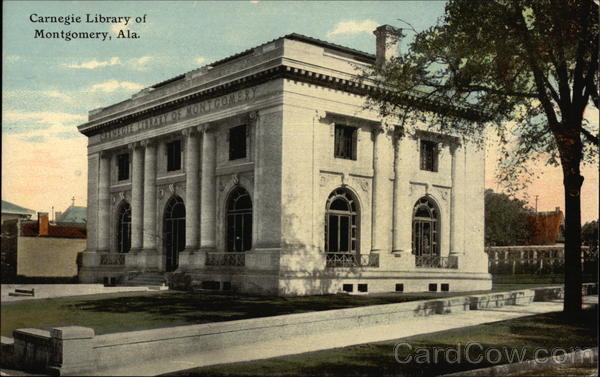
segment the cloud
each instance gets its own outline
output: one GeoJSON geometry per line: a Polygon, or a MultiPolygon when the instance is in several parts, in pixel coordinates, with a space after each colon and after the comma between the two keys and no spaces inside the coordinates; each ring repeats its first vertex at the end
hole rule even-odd
{"type": "Polygon", "coordinates": [[[206,63],[207,61],[208,60],[204,57],[200,56],[194,59],[194,63],[199,64],[197,65],[202,65],[206,63]]]}
{"type": "Polygon", "coordinates": [[[36,135],[32,136],[22,137],[21,140],[26,142],[35,143],[41,143],[47,140],[47,139],[45,136],[41,135],[36,135]]]}
{"type": "Polygon", "coordinates": [[[105,61],[98,61],[95,59],[79,64],[64,64],[67,68],[82,69],[94,69],[99,67],[103,67],[117,65],[122,63],[118,57],[113,57],[109,60],[105,61]]]}
{"type": "Polygon", "coordinates": [[[69,100],[73,99],[69,96],[57,90],[48,90],[50,91],[45,91],[41,92],[41,94],[52,98],[55,98],[67,101],[71,101],[69,100]]]}
{"type": "Polygon", "coordinates": [[[108,60],[103,61],[99,61],[95,59],[85,62],[78,64],[63,64],[66,68],[81,69],[93,69],[103,67],[115,66],[120,65],[135,70],[142,71],[147,69],[147,64],[155,58],[148,56],[143,56],[139,58],[134,58],[123,61],[118,57],[113,57],[108,60]]]}
{"type": "Polygon", "coordinates": [[[16,102],[30,103],[35,100],[38,104],[45,99],[54,98],[69,102],[74,99],[69,95],[65,93],[68,91],[50,90],[5,90],[2,94],[4,100],[10,100],[13,104],[16,102]]]}
{"type": "Polygon", "coordinates": [[[139,64],[144,64],[152,60],[152,57],[148,56],[144,56],[142,57],[134,60],[139,64]]]}
{"type": "Polygon", "coordinates": [[[336,24],[335,28],[327,33],[327,37],[330,37],[338,35],[353,35],[363,33],[372,33],[374,29],[380,25],[373,20],[367,19],[368,20],[359,21],[353,20],[347,21],[343,21],[336,24]]]}
{"type": "Polygon", "coordinates": [[[140,90],[144,88],[144,86],[140,84],[128,81],[109,80],[104,82],[98,83],[91,86],[91,91],[113,92],[117,90],[140,90]]]}
{"type": "Polygon", "coordinates": [[[12,55],[8,55],[5,57],[5,61],[10,62],[10,63],[18,61],[22,59],[22,57],[18,55],[14,55],[10,54],[12,55]]]}
{"type": "Polygon", "coordinates": [[[147,69],[147,63],[148,63],[154,59],[150,56],[143,56],[143,57],[131,59],[127,62],[127,64],[131,69],[142,71],[147,69]]]}
{"type": "Polygon", "coordinates": [[[87,120],[86,116],[79,114],[73,114],[61,112],[34,112],[15,110],[3,111],[3,117],[2,115],[3,122],[32,122],[40,124],[44,124],[62,126],[60,125],[77,123],[87,120]]]}

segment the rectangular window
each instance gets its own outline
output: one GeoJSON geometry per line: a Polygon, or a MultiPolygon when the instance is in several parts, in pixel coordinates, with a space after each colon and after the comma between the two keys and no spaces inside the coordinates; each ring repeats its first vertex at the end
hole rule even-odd
{"type": "Polygon", "coordinates": [[[438,154],[438,148],[437,143],[431,141],[421,140],[420,149],[420,165],[422,170],[437,172],[438,154]]]}
{"type": "Polygon", "coordinates": [[[247,141],[246,132],[246,125],[240,125],[242,126],[233,127],[229,129],[229,160],[241,159],[246,157],[247,141]]]}
{"type": "Polygon", "coordinates": [[[118,181],[121,181],[129,179],[129,155],[130,154],[126,153],[125,154],[121,154],[117,156],[117,159],[118,181]]]}
{"type": "Polygon", "coordinates": [[[356,160],[357,156],[356,150],[357,138],[357,128],[348,126],[340,125],[335,125],[334,150],[334,157],[337,158],[356,160]]]}
{"type": "Polygon", "coordinates": [[[175,171],[181,169],[181,140],[177,140],[167,144],[167,171],[175,171]]]}

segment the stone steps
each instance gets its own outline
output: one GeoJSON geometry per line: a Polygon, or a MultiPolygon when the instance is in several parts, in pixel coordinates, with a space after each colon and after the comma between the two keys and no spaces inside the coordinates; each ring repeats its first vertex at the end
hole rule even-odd
{"type": "Polygon", "coordinates": [[[161,286],[165,283],[165,279],[162,273],[143,273],[136,276],[131,279],[124,282],[120,285],[129,286],[161,286]]]}

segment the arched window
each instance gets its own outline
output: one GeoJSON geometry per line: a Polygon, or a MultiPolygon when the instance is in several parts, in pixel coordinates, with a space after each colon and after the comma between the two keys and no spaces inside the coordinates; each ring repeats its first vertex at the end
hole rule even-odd
{"type": "Polygon", "coordinates": [[[173,271],[177,269],[178,265],[178,254],[185,249],[185,220],[186,212],[184,203],[182,198],[178,196],[173,196],[167,203],[164,214],[163,233],[164,241],[165,245],[166,261],[165,267],[167,271],[173,271]]]}
{"type": "Polygon", "coordinates": [[[252,245],[252,204],[250,196],[246,190],[242,187],[238,186],[230,193],[227,202],[227,212],[226,223],[227,235],[226,239],[227,245],[227,250],[231,252],[242,252],[251,249],[252,245]]]}
{"type": "Polygon", "coordinates": [[[117,249],[119,253],[126,253],[130,251],[131,247],[131,208],[129,204],[125,201],[123,201],[118,208],[117,240],[117,249]]]}
{"type": "Polygon", "coordinates": [[[417,201],[413,211],[413,227],[412,244],[413,254],[419,256],[440,256],[439,243],[439,211],[435,203],[429,198],[423,197],[417,201]]]}
{"type": "Polygon", "coordinates": [[[353,253],[359,251],[358,241],[359,227],[359,213],[358,202],[348,190],[340,188],[333,191],[329,196],[326,205],[325,234],[325,251],[331,253],[353,253]]]}

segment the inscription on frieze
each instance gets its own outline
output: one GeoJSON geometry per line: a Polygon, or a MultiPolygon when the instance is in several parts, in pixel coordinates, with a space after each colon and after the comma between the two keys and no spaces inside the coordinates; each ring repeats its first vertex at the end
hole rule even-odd
{"type": "Polygon", "coordinates": [[[159,128],[168,125],[234,106],[243,103],[247,103],[252,101],[261,94],[261,87],[251,87],[218,97],[187,105],[167,113],[155,116],[136,122],[125,125],[111,130],[105,131],[100,134],[100,142],[107,141],[116,138],[126,136],[147,130],[159,128]]]}

